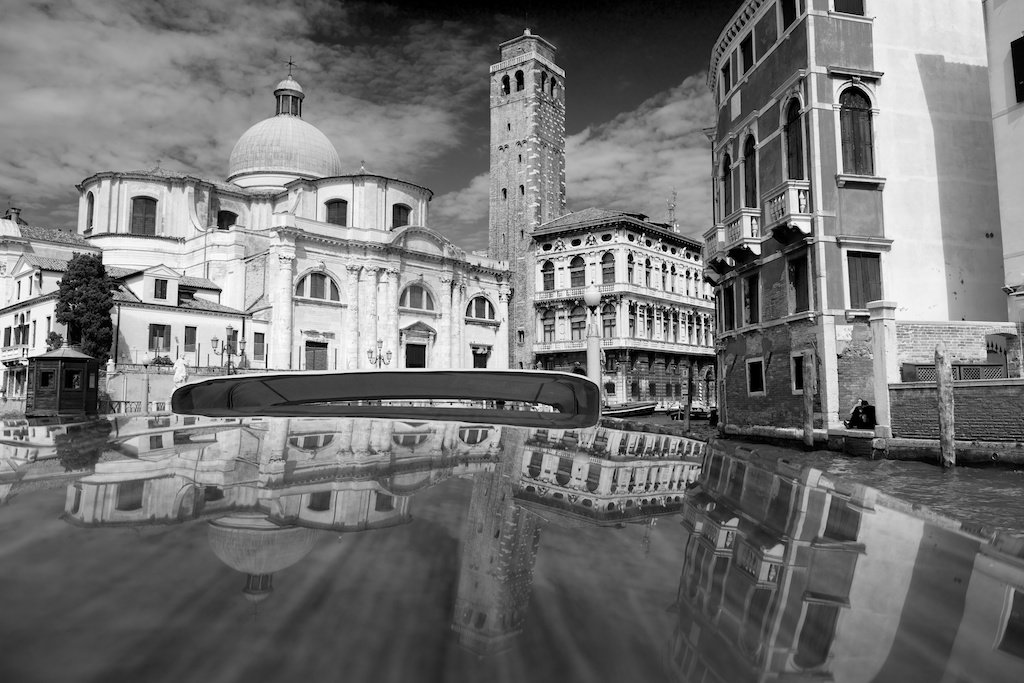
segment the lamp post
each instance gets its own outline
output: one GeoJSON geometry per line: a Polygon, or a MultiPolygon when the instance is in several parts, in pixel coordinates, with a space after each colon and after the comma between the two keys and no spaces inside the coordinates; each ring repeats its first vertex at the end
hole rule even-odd
{"type": "Polygon", "coordinates": [[[367,355],[370,365],[375,365],[379,369],[384,365],[388,365],[392,357],[392,351],[383,352],[383,339],[378,339],[376,343],[376,352],[372,349],[367,349],[367,355]]]}
{"type": "Polygon", "coordinates": [[[601,382],[600,347],[600,335],[596,325],[597,308],[601,300],[600,292],[596,284],[592,283],[584,290],[583,298],[588,310],[589,317],[586,342],[587,377],[600,386],[601,382]]]}
{"type": "Polygon", "coordinates": [[[142,408],[143,413],[148,414],[149,410],[149,382],[148,367],[153,359],[149,353],[143,355],[141,360],[144,370],[144,388],[142,408]]]}
{"type": "MultiPolygon", "coordinates": [[[[238,374],[232,371],[232,366],[231,357],[238,355],[241,363],[244,356],[246,341],[244,338],[237,342],[238,347],[236,354],[236,349],[226,340],[222,344],[217,336],[211,337],[211,346],[214,354],[221,358],[221,365],[223,365],[225,356],[227,357],[227,369],[226,374],[238,374]]],[[[228,337],[231,337],[233,330],[233,326],[227,326],[228,337]]]]}

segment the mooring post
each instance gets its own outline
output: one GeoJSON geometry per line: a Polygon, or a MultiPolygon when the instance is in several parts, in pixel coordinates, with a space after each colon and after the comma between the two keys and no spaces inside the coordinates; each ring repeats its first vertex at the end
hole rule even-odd
{"type": "Polygon", "coordinates": [[[954,432],[954,402],[953,381],[951,363],[946,351],[945,343],[941,342],[936,346],[935,357],[936,381],[937,389],[941,463],[944,468],[955,467],[956,463],[954,432]]]}
{"type": "Polygon", "coordinates": [[[688,364],[687,371],[687,387],[685,404],[682,407],[683,428],[685,433],[689,433],[691,428],[691,413],[693,392],[696,384],[693,380],[693,376],[696,365],[695,360],[688,364]]]}
{"type": "Polygon", "coordinates": [[[814,397],[816,386],[814,354],[812,350],[804,351],[802,358],[803,424],[803,442],[809,448],[813,448],[814,442],[814,397]]]}

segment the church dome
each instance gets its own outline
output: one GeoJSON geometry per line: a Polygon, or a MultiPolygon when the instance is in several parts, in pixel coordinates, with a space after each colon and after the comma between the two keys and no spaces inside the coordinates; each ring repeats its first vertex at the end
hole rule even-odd
{"type": "Polygon", "coordinates": [[[262,183],[250,176],[278,176],[277,180],[269,183],[276,185],[297,178],[317,178],[334,176],[342,174],[340,158],[334,146],[320,130],[302,119],[302,108],[305,95],[301,85],[289,75],[276,86],[275,93],[277,104],[275,116],[256,123],[239,138],[230,155],[228,181],[245,186],[262,183]]]}
{"type": "Polygon", "coordinates": [[[241,513],[228,516],[209,522],[208,533],[210,545],[215,555],[223,562],[237,571],[251,575],[266,575],[273,574],[295,564],[312,550],[319,536],[318,530],[295,526],[279,526],[267,520],[265,516],[260,514],[241,513]]]}

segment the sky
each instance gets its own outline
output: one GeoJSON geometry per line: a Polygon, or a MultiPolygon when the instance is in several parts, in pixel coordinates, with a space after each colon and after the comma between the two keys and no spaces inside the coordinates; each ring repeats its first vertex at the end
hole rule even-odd
{"type": "Polygon", "coordinates": [[[597,207],[646,213],[654,221],[667,221],[673,192],[680,231],[698,237],[710,224],[710,145],[702,130],[714,123],[714,109],[705,74],[713,44],[740,0],[637,0],[633,2],[515,2],[505,14],[499,4],[471,2],[347,2],[333,0],[0,0],[0,203],[0,211],[15,205],[31,225],[74,227],[78,205],[77,183],[97,172],[163,168],[213,180],[225,180],[231,148],[247,128],[274,113],[273,88],[295,62],[294,75],[306,92],[302,118],[322,130],[337,148],[346,173],[360,170],[410,181],[432,189],[429,225],[466,250],[486,250],[489,141],[488,68],[499,59],[498,44],[530,29],[557,46],[556,61],[565,71],[568,210],[597,207]]]}

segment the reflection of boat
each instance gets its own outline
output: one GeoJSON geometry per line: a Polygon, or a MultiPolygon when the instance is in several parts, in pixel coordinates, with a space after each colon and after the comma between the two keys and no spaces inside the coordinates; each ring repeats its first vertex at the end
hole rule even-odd
{"type": "Polygon", "coordinates": [[[644,402],[633,402],[611,406],[607,406],[602,409],[602,416],[609,417],[629,417],[651,415],[653,414],[657,405],[657,401],[648,401],[644,402]]]}

